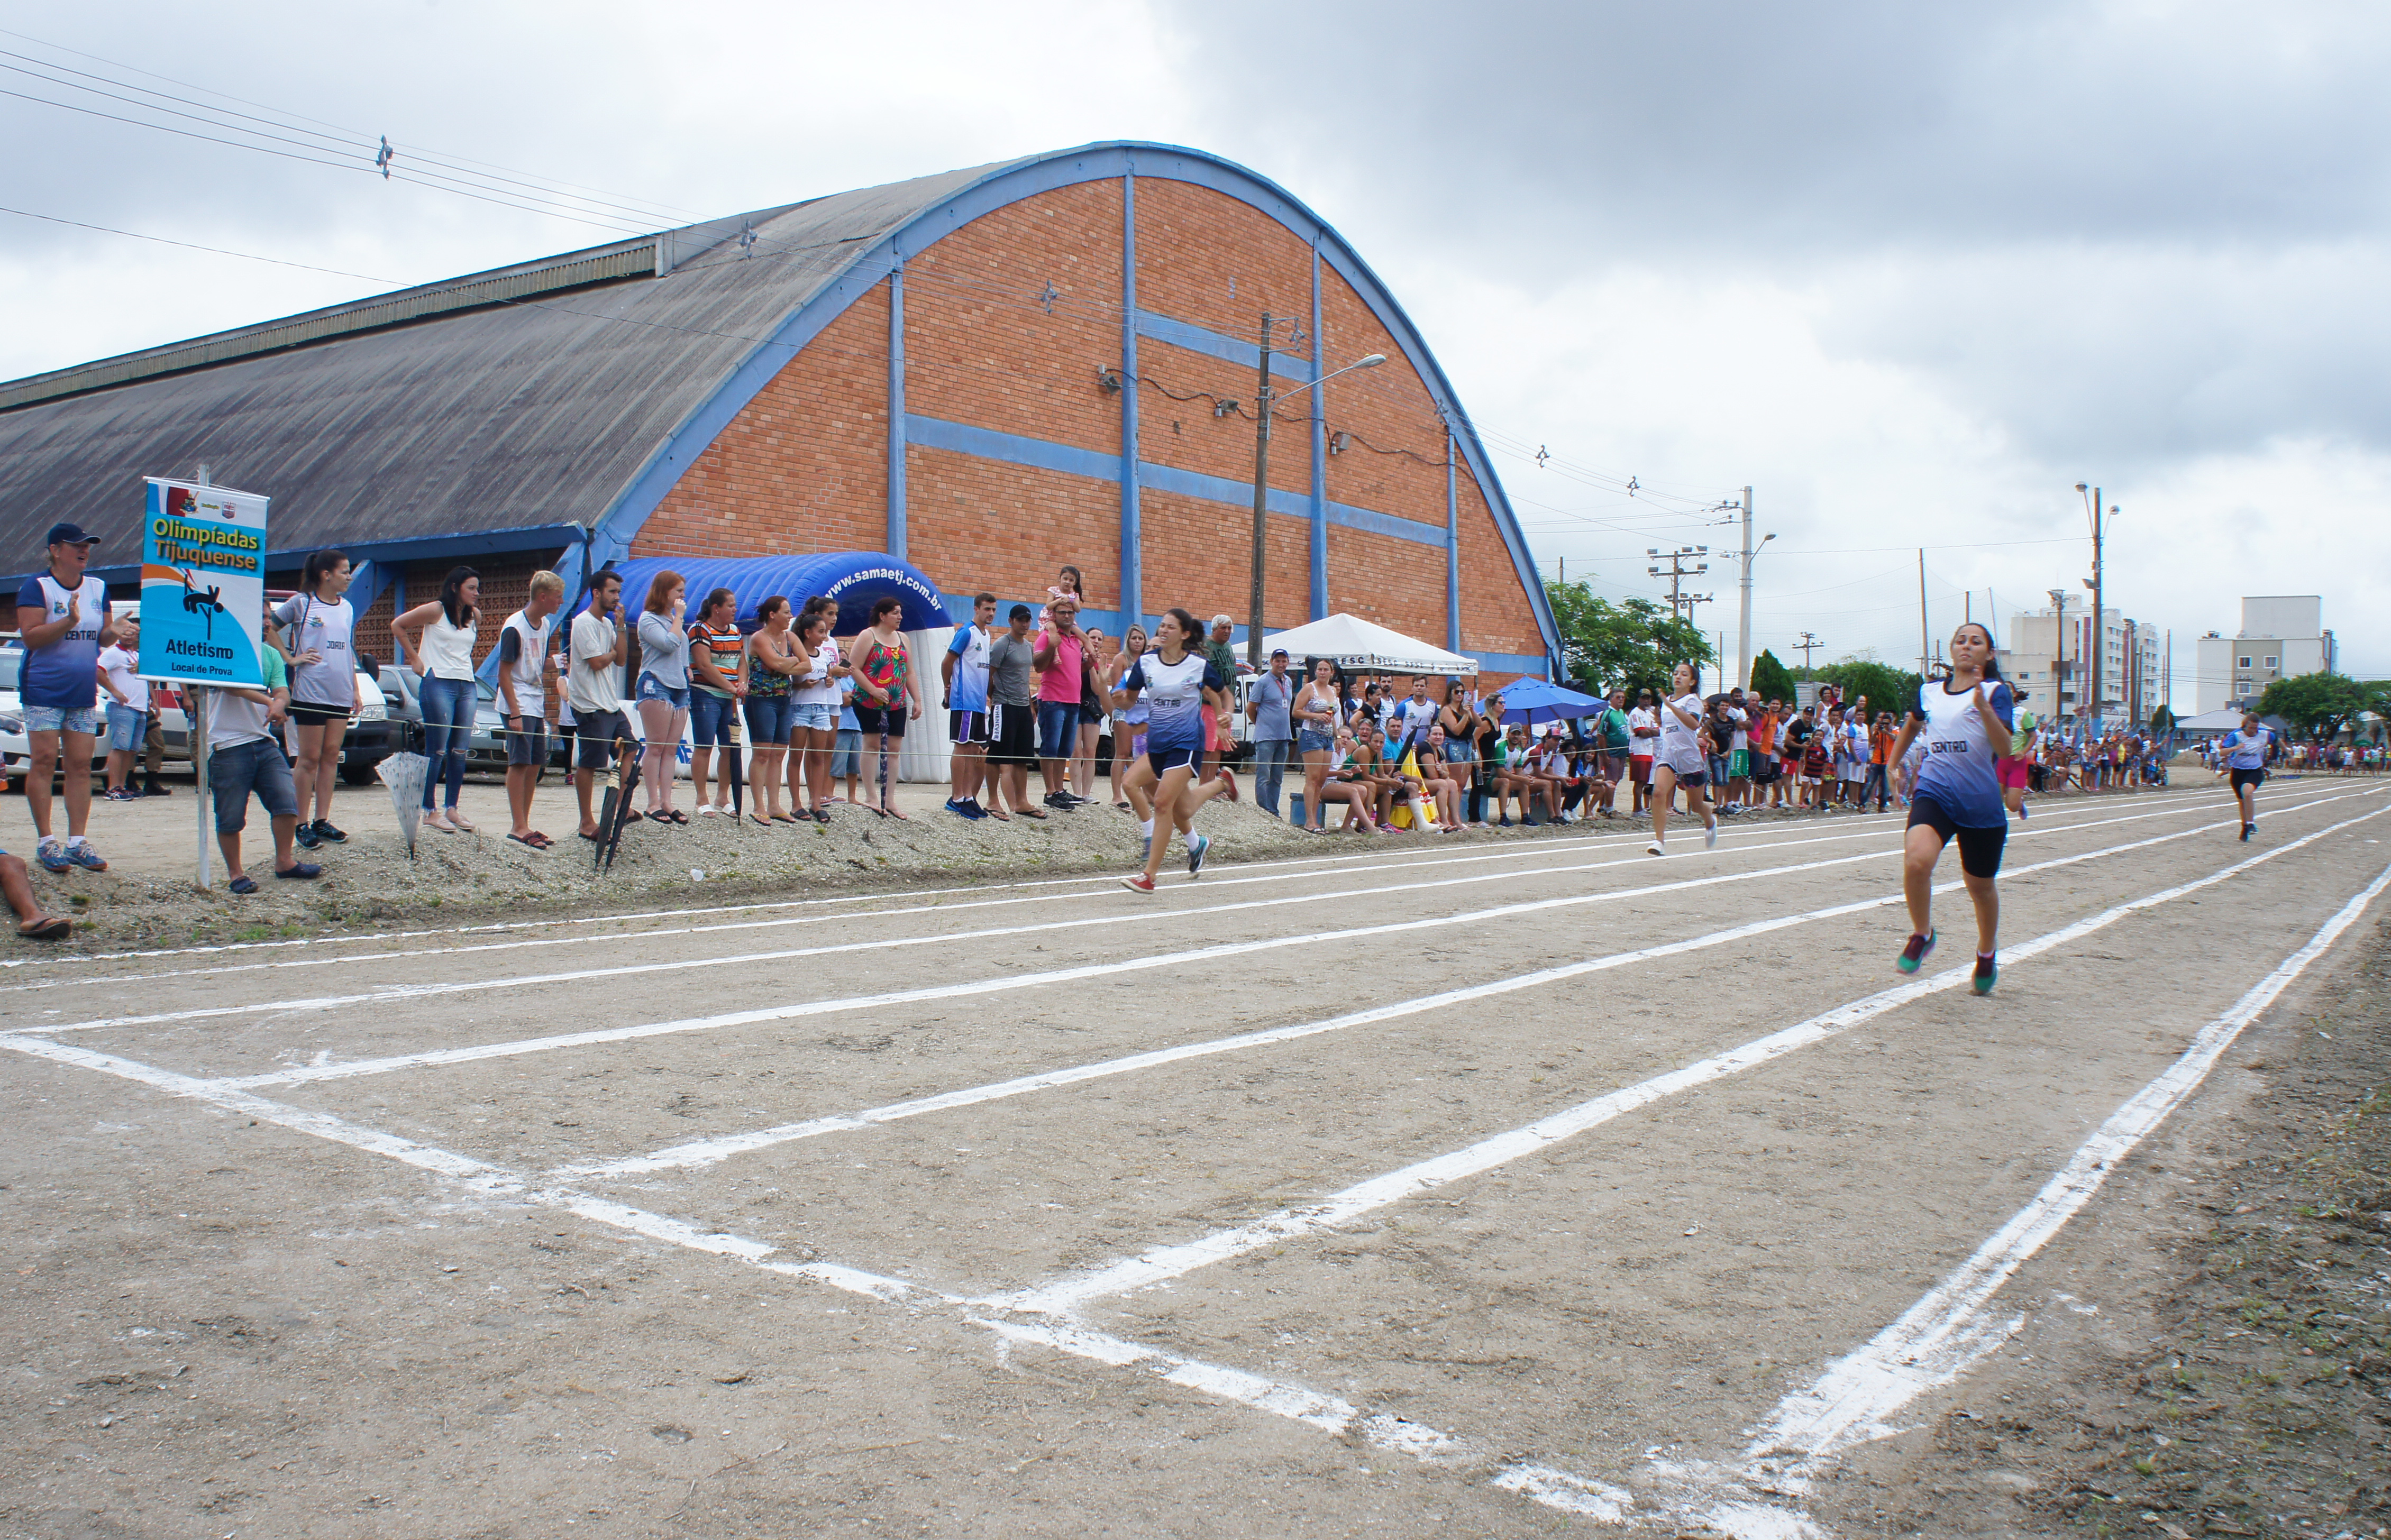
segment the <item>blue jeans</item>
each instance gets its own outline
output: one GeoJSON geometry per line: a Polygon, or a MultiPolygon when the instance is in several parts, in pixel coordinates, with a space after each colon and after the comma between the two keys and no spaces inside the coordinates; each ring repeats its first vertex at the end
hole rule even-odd
{"type": "Polygon", "coordinates": [[[426,737],[426,753],[430,760],[420,804],[426,812],[434,808],[434,791],[446,775],[446,806],[454,810],[458,805],[478,707],[478,691],[475,679],[453,679],[436,675],[422,677],[418,693],[426,737]]]}
{"type": "Polygon", "coordinates": [[[738,702],[727,695],[717,695],[698,687],[694,690],[689,702],[692,747],[699,749],[712,749],[719,736],[727,738],[727,730],[723,725],[725,718],[738,708],[738,702]]]}
{"type": "Polygon", "coordinates": [[[1252,744],[1252,767],[1255,782],[1255,794],[1258,804],[1273,815],[1279,815],[1283,779],[1293,745],[1289,739],[1259,740],[1252,744]]]}
{"type": "Polygon", "coordinates": [[[1054,701],[1040,699],[1038,703],[1039,755],[1041,760],[1067,760],[1076,754],[1077,732],[1079,722],[1079,701],[1054,701]]]}

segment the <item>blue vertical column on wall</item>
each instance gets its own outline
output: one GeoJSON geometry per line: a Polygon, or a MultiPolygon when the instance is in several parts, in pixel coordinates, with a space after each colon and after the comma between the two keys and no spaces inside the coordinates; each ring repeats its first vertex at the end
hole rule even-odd
{"type": "Polygon", "coordinates": [[[1446,455],[1447,482],[1447,552],[1448,650],[1458,652],[1462,647],[1460,610],[1457,496],[1457,446],[1454,436],[1448,426],[1446,455]]]}
{"type": "Polygon", "coordinates": [[[1120,505],[1118,544],[1120,623],[1124,635],[1128,625],[1144,623],[1142,607],[1141,519],[1138,469],[1139,442],[1135,195],[1134,170],[1123,174],[1121,404],[1120,505]]]}
{"type": "Polygon", "coordinates": [[[886,552],[899,560],[907,560],[907,445],[905,425],[904,288],[901,260],[891,268],[889,300],[886,552]]]}
{"type": "MultiPolygon", "coordinates": [[[[1311,481],[1310,619],[1325,619],[1328,610],[1327,556],[1326,431],[1325,422],[1325,385],[1315,384],[1311,392],[1312,477],[1311,481]]],[[[1319,239],[1316,235],[1312,247],[1312,319],[1313,379],[1317,382],[1327,371],[1327,356],[1322,334],[1322,278],[1319,239]]]]}

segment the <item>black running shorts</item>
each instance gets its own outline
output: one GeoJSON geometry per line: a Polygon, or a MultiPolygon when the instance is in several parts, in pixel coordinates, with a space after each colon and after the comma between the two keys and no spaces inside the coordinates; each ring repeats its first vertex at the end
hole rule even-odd
{"type": "Polygon", "coordinates": [[[2267,771],[2263,769],[2233,768],[2230,772],[2230,787],[2233,794],[2238,798],[2245,787],[2255,788],[2263,784],[2267,776],[2267,771]]]}
{"type": "Polygon", "coordinates": [[[1937,799],[1928,793],[1913,797],[1907,828],[1926,827],[1935,831],[1944,843],[1958,841],[1963,873],[1983,879],[1993,879],[1998,873],[2008,832],[2007,824],[1985,828],[1962,827],[1955,823],[1937,799]]]}

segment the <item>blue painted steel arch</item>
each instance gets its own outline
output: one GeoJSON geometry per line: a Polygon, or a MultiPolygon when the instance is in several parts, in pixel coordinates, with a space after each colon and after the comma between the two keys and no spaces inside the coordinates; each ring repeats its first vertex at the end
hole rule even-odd
{"type": "Polygon", "coordinates": [[[670,436],[594,526],[589,551],[595,564],[626,558],[640,529],[697,458],[801,349],[854,302],[911,257],[971,221],[1029,197],[1090,182],[1136,175],[1188,182],[1245,202],[1290,231],[1347,281],[1368,306],[1428,389],[1486,498],[1550,657],[1560,654],[1559,635],[1527,542],[1484,448],[1425,340],[1376,275],[1342,237],[1286,190],[1247,168],[1200,150],[1152,143],[1125,141],[1099,143],[1011,162],[921,210],[875,243],[859,249],[837,276],[782,322],[670,436]]]}

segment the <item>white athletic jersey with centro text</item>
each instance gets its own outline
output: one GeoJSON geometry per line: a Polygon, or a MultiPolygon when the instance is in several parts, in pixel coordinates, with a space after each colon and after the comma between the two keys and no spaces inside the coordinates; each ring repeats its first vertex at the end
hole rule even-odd
{"type": "Polygon", "coordinates": [[[1922,684],[1912,713],[1924,723],[1917,739],[1925,749],[1915,795],[1932,798],[1959,828],[2006,827],[2008,815],[1985,727],[1987,712],[2008,727],[2014,718],[2014,698],[2006,682],[1993,682],[1984,687],[1985,711],[1978,710],[1973,687],[1954,694],[1939,682],[1922,684]]]}
{"type": "Polygon", "coordinates": [[[1696,736],[1696,728],[1687,726],[1675,712],[1682,711],[1699,725],[1703,716],[1703,705],[1699,695],[1691,693],[1674,702],[1676,712],[1664,703],[1659,713],[1661,731],[1659,762],[1667,764],[1681,774],[1702,773],[1707,766],[1696,736]]]}

